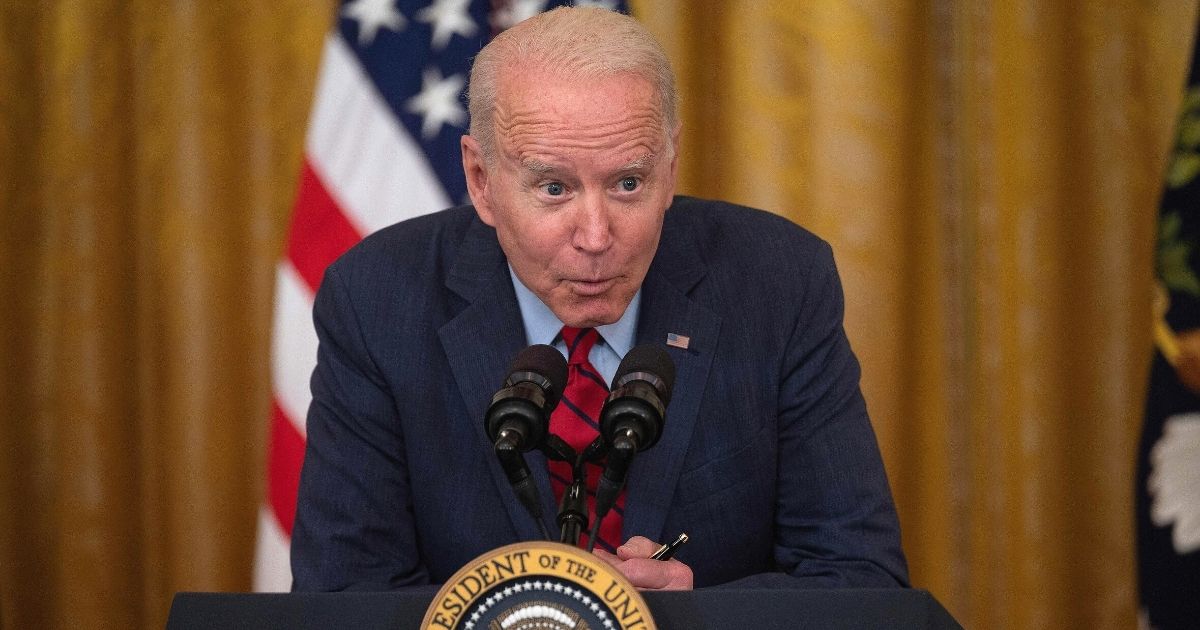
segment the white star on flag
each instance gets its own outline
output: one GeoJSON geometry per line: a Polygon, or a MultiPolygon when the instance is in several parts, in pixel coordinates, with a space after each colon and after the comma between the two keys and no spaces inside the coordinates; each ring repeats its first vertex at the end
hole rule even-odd
{"type": "Polygon", "coordinates": [[[446,123],[461,127],[467,121],[467,115],[458,98],[465,85],[465,78],[459,73],[443,79],[440,70],[435,67],[427,67],[423,73],[422,91],[406,103],[406,111],[423,116],[422,135],[427,139],[435,137],[446,123]]]}
{"type": "Polygon", "coordinates": [[[546,0],[515,0],[506,7],[498,9],[494,14],[492,22],[495,27],[501,30],[508,28],[543,11],[546,5],[546,0]]]}
{"type": "Polygon", "coordinates": [[[470,0],[437,0],[433,4],[419,11],[417,15],[418,20],[425,23],[431,24],[433,28],[432,45],[434,49],[444,49],[452,36],[456,34],[466,38],[475,34],[479,28],[466,11],[470,0]]]}
{"type": "Polygon", "coordinates": [[[406,27],[407,22],[404,17],[396,8],[393,0],[353,0],[344,6],[342,13],[345,17],[359,21],[358,43],[361,47],[372,43],[380,27],[386,27],[398,33],[406,27]]]}

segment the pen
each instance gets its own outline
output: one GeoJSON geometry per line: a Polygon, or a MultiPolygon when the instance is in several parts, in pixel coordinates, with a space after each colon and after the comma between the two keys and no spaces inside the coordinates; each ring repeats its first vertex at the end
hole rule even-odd
{"type": "Polygon", "coordinates": [[[666,561],[671,559],[680,546],[688,542],[689,538],[688,534],[685,532],[679,534],[672,542],[663,545],[650,556],[651,559],[666,561]]]}

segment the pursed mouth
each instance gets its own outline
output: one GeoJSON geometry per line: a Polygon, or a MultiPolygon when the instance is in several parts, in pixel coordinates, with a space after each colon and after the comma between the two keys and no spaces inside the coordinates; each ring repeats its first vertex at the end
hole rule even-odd
{"type": "Polygon", "coordinates": [[[602,294],[612,287],[616,280],[615,277],[595,280],[583,279],[574,279],[568,280],[572,287],[573,292],[579,295],[586,296],[593,296],[602,294]]]}

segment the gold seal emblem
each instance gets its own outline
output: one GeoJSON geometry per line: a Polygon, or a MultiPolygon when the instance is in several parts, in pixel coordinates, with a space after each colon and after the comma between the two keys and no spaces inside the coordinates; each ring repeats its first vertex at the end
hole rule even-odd
{"type": "Polygon", "coordinates": [[[574,547],[554,542],[523,542],[499,548],[480,556],[462,568],[444,584],[426,612],[420,628],[430,630],[657,630],[648,608],[639,593],[624,576],[596,556],[574,547]]]}

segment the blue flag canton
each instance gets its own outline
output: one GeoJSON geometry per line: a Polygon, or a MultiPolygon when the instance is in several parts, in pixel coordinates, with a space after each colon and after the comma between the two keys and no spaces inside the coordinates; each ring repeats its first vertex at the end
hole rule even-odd
{"type": "Polygon", "coordinates": [[[349,0],[342,3],[338,13],[338,31],[357,56],[364,70],[395,117],[422,149],[450,199],[457,203],[467,201],[466,186],[461,164],[460,137],[468,131],[466,90],[471,60],[496,33],[522,20],[557,6],[584,5],[627,11],[626,3],[617,1],[508,0],[349,0]]]}

